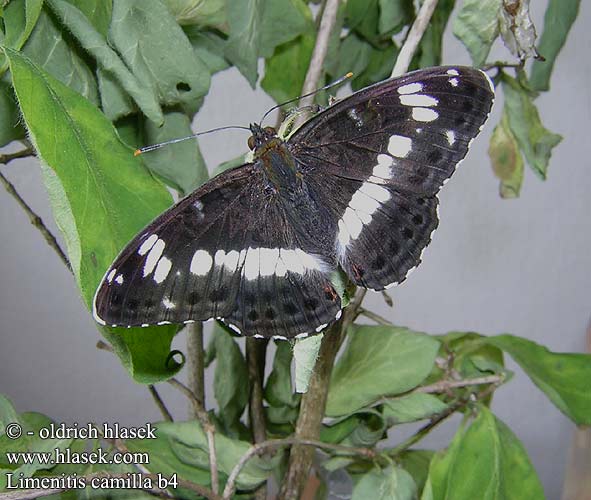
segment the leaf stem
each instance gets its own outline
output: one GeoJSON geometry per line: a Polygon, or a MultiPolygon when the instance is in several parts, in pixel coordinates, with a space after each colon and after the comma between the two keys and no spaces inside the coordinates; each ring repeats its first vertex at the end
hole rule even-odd
{"type": "Polygon", "coordinates": [[[420,42],[427,28],[439,0],[425,0],[422,4],[416,17],[414,22],[409,31],[403,46],[402,46],[391,74],[391,77],[395,77],[400,76],[407,72],[413,57],[420,42]]]}
{"type": "Polygon", "coordinates": [[[150,393],[154,401],[158,407],[164,419],[164,420],[172,422],[173,418],[163,401],[154,385],[150,384],[148,387],[150,393]]]}
{"type": "Polygon", "coordinates": [[[381,325],[386,325],[391,326],[392,324],[391,322],[379,315],[373,312],[363,308],[359,308],[359,314],[367,317],[368,318],[381,325]]]}

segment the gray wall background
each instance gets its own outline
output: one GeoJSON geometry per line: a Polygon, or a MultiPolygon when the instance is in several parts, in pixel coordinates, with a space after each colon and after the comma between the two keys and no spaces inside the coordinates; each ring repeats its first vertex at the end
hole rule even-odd
{"type": "MultiPolygon", "coordinates": [[[[464,163],[441,194],[441,223],[419,269],[399,288],[392,290],[394,309],[387,309],[379,295],[371,294],[366,305],[397,323],[432,333],[443,333],[450,330],[471,330],[485,334],[508,332],[539,342],[556,351],[582,351],[590,315],[591,241],[591,152],[589,134],[591,112],[590,5],[582,1],[581,14],[556,65],[550,93],[536,100],[545,126],[565,136],[552,157],[548,180],[542,183],[528,169],[520,199],[501,201],[486,153],[493,125],[498,122],[503,100],[499,95],[492,117],[464,163]]],[[[3,235],[0,251],[0,391],[12,399],[19,411],[38,411],[65,422],[107,421],[138,425],[161,418],[146,389],[130,380],[115,357],[94,347],[100,335],[80,299],[73,279],[9,195],[0,191],[0,213],[3,235]]],[[[509,358],[509,367],[517,372],[514,380],[497,392],[492,408],[525,443],[550,500],[559,498],[573,425],[558,411],[509,358]]],[[[229,70],[214,77],[207,101],[195,121],[195,130],[256,121],[273,103],[262,91],[253,91],[236,70],[229,70]]],[[[57,234],[36,162],[20,161],[1,168],[33,208],[57,234]]],[[[246,136],[234,130],[205,136],[200,143],[210,168],[245,151],[246,136]]],[[[470,63],[465,50],[449,35],[444,60],[448,64],[470,63]]],[[[167,404],[178,418],[186,416],[185,400],[166,386],[160,387],[167,404]]],[[[425,442],[425,446],[445,446],[458,423],[451,421],[425,442]]],[[[531,2],[535,20],[541,31],[545,2],[531,2]]],[[[184,334],[175,339],[175,346],[184,350],[184,334]]],[[[490,57],[508,58],[502,47],[490,57]]]]}

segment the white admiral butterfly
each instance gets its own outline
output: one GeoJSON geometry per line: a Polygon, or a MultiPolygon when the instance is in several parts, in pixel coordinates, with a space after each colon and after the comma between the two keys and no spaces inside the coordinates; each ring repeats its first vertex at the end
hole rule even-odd
{"type": "Polygon", "coordinates": [[[106,273],[94,299],[94,317],[99,323],[125,327],[190,322],[212,318],[222,319],[233,330],[248,336],[293,338],[321,331],[340,316],[341,300],[331,281],[331,274],[340,266],[355,285],[379,291],[403,281],[411,269],[420,263],[421,255],[438,223],[437,192],[450,177],[487,119],[494,97],[494,87],[484,72],[468,67],[437,67],[417,71],[364,88],[308,120],[286,142],[279,138],[274,129],[252,124],[249,144],[254,151],[254,161],[217,175],[157,218],[127,245],[106,273]]]}

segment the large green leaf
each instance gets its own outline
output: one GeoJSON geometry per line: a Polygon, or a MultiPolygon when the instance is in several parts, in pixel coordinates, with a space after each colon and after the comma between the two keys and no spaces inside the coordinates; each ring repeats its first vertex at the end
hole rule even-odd
{"type": "Polygon", "coordinates": [[[70,4],[74,5],[77,9],[81,11],[91,24],[103,37],[107,36],[112,14],[112,0],[68,0],[70,4]]]}
{"type": "Polygon", "coordinates": [[[578,14],[580,0],[549,0],[544,19],[544,29],[538,47],[538,51],[546,60],[534,61],[531,70],[530,84],[534,90],[548,90],[551,75],[557,55],[564,45],[569,32],[578,14]]]}
{"type": "MultiPolygon", "coordinates": [[[[10,61],[13,83],[30,137],[44,165],[44,176],[57,223],[64,235],[72,268],[86,304],[90,309],[95,290],[107,268],[126,243],[153,218],[170,205],[171,197],[163,186],[157,182],[119,139],[111,123],[88,101],[46,73],[27,58],[12,49],[4,49],[10,61]]],[[[103,329],[103,333],[110,341],[126,367],[138,381],[151,382],[167,378],[180,367],[175,363],[167,363],[171,340],[177,328],[168,326],[164,328],[103,329]]]]}
{"type": "Polygon", "coordinates": [[[216,347],[216,360],[214,382],[214,392],[219,408],[219,414],[226,427],[232,429],[238,422],[249,400],[249,383],[248,370],[244,357],[237,344],[229,333],[216,323],[213,334],[216,347]]]}
{"type": "Polygon", "coordinates": [[[93,72],[86,63],[79,48],[71,38],[61,27],[45,6],[42,11],[32,32],[23,48],[23,53],[34,62],[41,66],[49,74],[94,103],[98,103],[98,95],[96,82],[93,72]]]}
{"type": "Polygon", "coordinates": [[[226,0],[164,0],[165,4],[171,12],[179,24],[195,26],[201,29],[209,27],[225,30],[226,24],[226,0]]]}
{"type": "MultiPolygon", "coordinates": [[[[209,176],[204,160],[200,152],[197,138],[181,142],[144,154],[144,161],[148,168],[163,178],[166,183],[183,194],[187,194],[191,192],[207,180],[209,176]]],[[[164,116],[164,124],[158,128],[152,121],[146,120],[144,126],[144,136],[145,144],[153,144],[188,136],[193,134],[190,117],[179,111],[167,111],[164,116]]]]}
{"type": "Polygon", "coordinates": [[[524,165],[523,159],[516,138],[509,126],[507,110],[504,110],[501,121],[496,126],[491,137],[488,153],[491,159],[493,170],[495,174],[500,180],[500,194],[502,198],[514,198],[519,196],[520,191],[523,179],[524,165]]]}
{"type": "Polygon", "coordinates": [[[209,71],[212,75],[229,67],[229,64],[224,55],[226,39],[215,32],[211,31],[203,31],[194,26],[187,26],[184,30],[198,56],[206,65],[209,71]]]}
{"type": "Polygon", "coordinates": [[[418,492],[421,493],[428,477],[430,463],[433,456],[434,452],[430,450],[407,450],[397,457],[401,467],[410,473],[414,480],[417,486],[418,492]]]}
{"type": "Polygon", "coordinates": [[[548,164],[553,148],[561,142],[562,137],[546,129],[541,122],[538,111],[527,91],[522,87],[518,81],[505,74],[502,80],[505,99],[505,110],[507,111],[508,123],[529,165],[540,178],[546,179],[548,164]]]}
{"type": "Polygon", "coordinates": [[[532,380],[549,398],[559,409],[578,425],[591,425],[591,355],[579,353],[559,353],[551,352],[545,347],[523,338],[506,334],[485,338],[487,342],[507,352],[523,369],[532,380]]]}
{"type": "Polygon", "coordinates": [[[117,0],[113,5],[113,21],[110,28],[110,41],[121,55],[137,79],[155,90],[161,103],[169,105],[182,104],[194,110],[196,102],[207,93],[210,83],[210,75],[206,65],[198,57],[185,34],[165,6],[158,0],[144,0],[140,2],[133,0],[117,0]]]}
{"type": "Polygon", "coordinates": [[[411,22],[414,14],[414,8],[412,0],[378,0],[379,10],[380,13],[378,26],[380,35],[387,33],[394,34],[402,30],[403,27],[411,22]]]}
{"type": "Polygon", "coordinates": [[[504,499],[509,500],[542,500],[544,496],[541,484],[522,444],[503,422],[499,420],[485,407],[481,405],[479,414],[467,430],[460,428],[448,450],[435,455],[431,463],[428,480],[422,496],[422,500],[471,500],[476,498],[484,500],[504,499]]]}
{"type": "Polygon", "coordinates": [[[293,40],[276,47],[275,51],[272,57],[266,59],[265,66],[265,75],[261,83],[261,87],[278,103],[284,102],[299,95],[301,93],[304,81],[314,46],[315,38],[312,34],[304,34],[293,40]],[[290,78],[285,78],[287,74],[290,78]]]}
{"type": "MultiPolygon", "coordinates": [[[[137,75],[133,75],[116,53],[108,44],[104,36],[98,31],[94,27],[81,11],[65,0],[46,0],[64,25],[70,30],[84,49],[95,58],[99,66],[107,80],[112,80],[123,87],[147,116],[160,125],[163,119],[156,92],[147,82],[137,75]]],[[[108,115],[113,118],[126,113],[111,110],[112,103],[108,107],[108,115]]],[[[103,91],[105,83],[103,81],[103,91]]]]}
{"type": "Polygon", "coordinates": [[[498,17],[502,4],[502,0],[464,0],[462,7],[458,15],[453,24],[453,32],[456,37],[461,40],[468,50],[472,58],[473,65],[478,67],[484,64],[494,41],[498,36],[499,32],[498,17]]]}
{"type": "Polygon", "coordinates": [[[403,393],[419,385],[428,375],[432,369],[440,342],[425,334],[400,327],[354,325],[349,332],[347,346],[334,368],[331,379],[326,412],[329,416],[347,415],[368,405],[383,396],[403,393]]]}
{"type": "Polygon", "coordinates": [[[276,47],[289,41],[294,39],[303,33],[314,34],[314,22],[309,8],[304,0],[266,0],[262,15],[262,19],[259,54],[266,58],[271,57],[276,47]]]}
{"type": "Polygon", "coordinates": [[[406,471],[398,467],[391,466],[385,469],[379,469],[375,468],[362,476],[353,489],[352,500],[414,500],[417,495],[417,487],[411,475],[406,471]]]}

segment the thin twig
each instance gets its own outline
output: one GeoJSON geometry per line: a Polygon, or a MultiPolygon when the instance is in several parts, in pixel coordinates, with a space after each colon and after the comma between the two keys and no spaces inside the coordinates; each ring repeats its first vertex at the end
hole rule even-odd
{"type": "Polygon", "coordinates": [[[8,153],[0,154],[0,163],[7,165],[7,164],[16,159],[30,157],[35,155],[34,149],[28,147],[13,153],[8,153]]]}
{"type": "Polygon", "coordinates": [[[399,53],[394,67],[391,74],[392,77],[397,77],[407,72],[412,59],[421,40],[428,26],[430,20],[439,0],[425,0],[421,6],[414,22],[399,53]]]}
{"type": "Polygon", "coordinates": [[[517,63],[510,63],[501,61],[497,61],[492,63],[487,63],[481,66],[480,68],[481,70],[486,71],[493,69],[514,68],[522,68],[523,66],[523,62],[517,63]]]}
{"type": "Polygon", "coordinates": [[[265,441],[254,445],[242,456],[229,475],[223,494],[223,499],[229,499],[234,494],[236,481],[240,472],[245,466],[249,460],[265,451],[285,446],[293,445],[304,446],[323,449],[337,452],[344,455],[357,455],[362,456],[368,459],[373,459],[377,454],[374,449],[357,447],[351,447],[335,444],[326,443],[321,441],[310,439],[301,439],[293,437],[288,438],[265,441]]]}
{"type": "MultiPolygon", "coordinates": [[[[78,481],[83,481],[87,485],[85,489],[91,486],[93,480],[114,479],[132,480],[133,476],[137,477],[137,484],[143,484],[147,479],[153,484],[158,484],[159,475],[155,474],[127,473],[115,473],[98,472],[76,477],[78,481]]],[[[65,488],[40,489],[33,489],[21,490],[8,493],[0,493],[0,500],[30,500],[63,492],[73,490],[74,488],[63,487],[65,488]]],[[[178,486],[189,490],[210,500],[222,500],[220,496],[203,486],[183,479],[177,478],[178,482],[178,486]]],[[[176,498],[169,494],[166,490],[162,490],[156,487],[151,488],[145,487],[139,487],[137,488],[129,488],[144,491],[165,498],[176,498]]]]}
{"type": "MultiPolygon", "coordinates": [[[[4,186],[7,192],[16,200],[19,205],[25,212],[29,218],[32,225],[38,229],[41,233],[50,247],[54,249],[58,256],[72,273],[72,269],[69,260],[59,245],[56,238],[46,226],[40,217],[34,212],[20,195],[12,183],[0,172],[0,181],[4,186]]],[[[22,158],[23,156],[14,156],[14,158],[18,157],[22,158]]],[[[1,155],[5,157],[9,155],[1,155]]]]}
{"type": "Polygon", "coordinates": [[[173,417],[167,408],[155,387],[156,386],[149,384],[148,388],[153,399],[160,411],[165,421],[173,421],[173,417]]]}
{"type": "Polygon", "coordinates": [[[459,380],[443,380],[429,385],[416,388],[410,393],[445,393],[451,389],[456,388],[467,387],[476,385],[497,384],[501,384],[505,379],[505,375],[489,375],[491,376],[486,376],[469,379],[459,380]]]}
{"type": "Polygon", "coordinates": [[[386,325],[391,326],[392,324],[391,322],[379,315],[373,312],[363,308],[360,308],[359,311],[360,315],[366,316],[368,318],[381,325],[386,325]]]}

